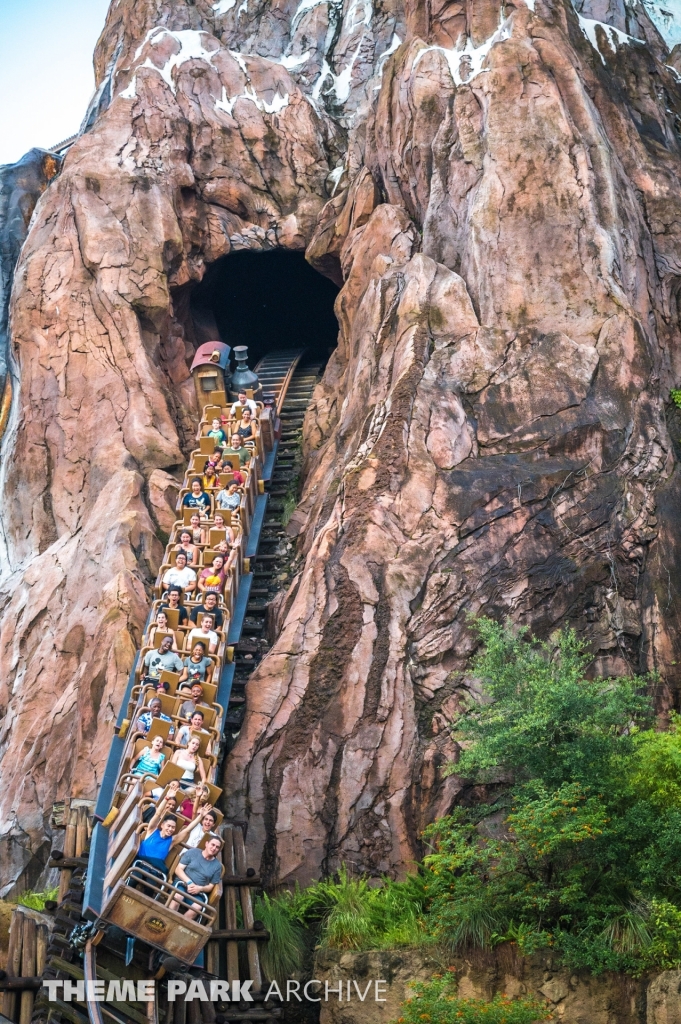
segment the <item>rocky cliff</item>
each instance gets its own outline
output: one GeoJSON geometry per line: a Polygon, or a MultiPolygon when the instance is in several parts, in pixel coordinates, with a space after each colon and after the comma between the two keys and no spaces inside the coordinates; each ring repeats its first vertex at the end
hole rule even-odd
{"type": "MultiPolygon", "coordinates": [[[[60,165],[59,157],[42,150],[33,149],[15,164],[0,166],[0,393],[4,393],[8,375],[9,335],[9,307],[15,268],[38,200],[58,172],[60,165]]],[[[0,412],[0,422],[3,431],[5,424],[4,417],[0,412]]],[[[11,398],[8,390],[7,404],[11,398]]],[[[3,397],[3,413],[5,404],[3,397]]]]}
{"type": "Polygon", "coordinates": [[[249,841],[269,880],[305,880],[346,861],[373,873],[402,873],[418,853],[418,830],[453,803],[459,783],[442,778],[442,765],[456,754],[448,729],[467,685],[463,672],[472,646],[466,614],[508,615],[543,635],[568,622],[593,644],[595,671],[660,670],[659,709],[675,701],[680,617],[677,442],[681,425],[664,400],[681,379],[678,294],[681,275],[681,92],[679,73],[643,5],[614,0],[453,0],[442,3],[384,0],[176,0],[115,0],[96,51],[98,98],[91,126],[68,153],[61,173],[39,202],[16,274],[11,308],[17,392],[0,467],[5,552],[0,583],[2,881],[32,881],[42,867],[52,800],[94,794],[160,553],[156,530],[168,513],[163,496],[189,447],[193,397],[187,366],[196,338],[188,298],[210,263],[238,249],[303,248],[313,266],[343,286],[336,304],[340,338],[306,421],[306,480],[294,523],[304,563],[279,612],[280,637],[249,685],[247,719],[227,767],[231,811],[250,820],[249,841]]]}
{"type": "Polygon", "coordinates": [[[596,976],[585,973],[573,973],[557,966],[555,959],[545,951],[523,959],[512,946],[504,945],[489,952],[475,952],[464,959],[421,950],[397,950],[354,954],[333,952],[317,957],[314,975],[328,984],[329,998],[320,1008],[320,1024],[388,1024],[398,1019],[404,1001],[414,997],[413,982],[429,980],[436,974],[453,971],[460,998],[489,1000],[499,993],[511,998],[525,996],[546,1003],[555,1020],[568,1024],[679,1024],[681,1017],[679,998],[681,971],[671,970],[635,979],[622,974],[604,973],[596,976]],[[382,1003],[373,999],[376,984],[370,985],[368,997],[361,1003],[356,993],[367,994],[367,983],[383,978],[382,1003]],[[339,999],[339,981],[343,984],[344,1001],[339,999]]]}

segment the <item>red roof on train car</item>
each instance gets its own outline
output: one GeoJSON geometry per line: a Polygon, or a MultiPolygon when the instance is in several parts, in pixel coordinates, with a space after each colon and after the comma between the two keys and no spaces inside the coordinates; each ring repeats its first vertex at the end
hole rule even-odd
{"type": "Polygon", "coordinates": [[[229,360],[231,349],[228,345],[220,341],[209,341],[201,345],[197,350],[191,365],[191,373],[197,368],[210,365],[217,366],[223,370],[229,372],[229,360]],[[217,352],[217,358],[214,356],[217,352]]]}

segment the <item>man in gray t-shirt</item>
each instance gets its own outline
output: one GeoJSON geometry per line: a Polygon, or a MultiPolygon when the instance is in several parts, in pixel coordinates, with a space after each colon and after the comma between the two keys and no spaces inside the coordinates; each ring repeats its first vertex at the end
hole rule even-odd
{"type": "Polygon", "coordinates": [[[188,920],[194,920],[201,909],[201,904],[207,903],[211,892],[221,879],[221,866],[218,855],[222,846],[222,840],[217,837],[211,837],[202,850],[194,848],[186,850],[181,856],[175,870],[175,884],[182,892],[195,897],[200,903],[192,901],[179,894],[173,897],[169,908],[179,912],[182,904],[190,906],[185,915],[188,920]]]}
{"type": "Polygon", "coordinates": [[[151,650],[145,655],[143,663],[144,670],[143,674],[145,678],[155,680],[159,679],[163,670],[182,673],[183,664],[180,658],[171,650],[173,642],[172,636],[163,637],[159,650],[151,650]]]}

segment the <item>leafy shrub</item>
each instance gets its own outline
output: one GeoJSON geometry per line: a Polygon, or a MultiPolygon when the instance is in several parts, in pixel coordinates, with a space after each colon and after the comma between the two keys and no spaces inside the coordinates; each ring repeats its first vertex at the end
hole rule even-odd
{"type": "Polygon", "coordinates": [[[648,802],[659,811],[665,812],[673,808],[681,810],[681,735],[679,731],[680,718],[672,712],[668,731],[662,732],[651,730],[643,731],[636,735],[634,740],[635,752],[629,772],[632,791],[635,798],[648,802]]]}
{"type": "Polygon", "coordinates": [[[545,1003],[522,999],[512,1001],[498,995],[491,1002],[457,998],[455,985],[450,979],[435,976],[430,982],[415,984],[414,997],[403,1003],[400,1018],[392,1024],[484,1024],[532,1024],[553,1019],[545,1003]]]}
{"type": "Polygon", "coordinates": [[[425,897],[422,891],[422,880],[418,875],[401,884],[385,879],[380,887],[373,887],[365,877],[354,877],[344,865],[333,878],[314,883],[306,889],[283,893],[273,898],[264,897],[258,904],[256,913],[265,923],[269,921],[285,935],[290,923],[298,927],[314,928],[319,948],[353,951],[425,945],[434,940],[427,933],[423,913],[425,897]]]}
{"type": "Polygon", "coordinates": [[[676,406],[681,408],[681,389],[671,389],[670,394],[670,399],[676,406]]]}
{"type": "Polygon", "coordinates": [[[452,771],[475,785],[472,799],[424,832],[430,850],[415,875],[401,883],[386,880],[378,889],[346,872],[291,895],[288,911],[302,925],[316,928],[319,945],[345,951],[436,943],[452,952],[512,942],[527,955],[547,946],[570,969],[629,971],[681,967],[681,720],[673,717],[668,732],[654,731],[645,678],[589,679],[589,656],[572,631],[556,634],[549,643],[535,643],[525,634],[483,619],[476,623],[483,644],[471,667],[484,686],[484,701],[469,704],[455,728],[462,752],[452,771]]]}

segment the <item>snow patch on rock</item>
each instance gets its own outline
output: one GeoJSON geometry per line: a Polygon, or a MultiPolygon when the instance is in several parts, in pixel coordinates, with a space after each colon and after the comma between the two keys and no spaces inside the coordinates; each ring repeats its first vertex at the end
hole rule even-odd
{"type": "Polygon", "coordinates": [[[293,70],[301,66],[306,63],[312,55],[312,50],[307,50],[304,54],[296,56],[294,55],[283,55],[277,62],[288,70],[293,70]]]}
{"type": "Polygon", "coordinates": [[[250,100],[262,112],[269,114],[276,114],[289,105],[289,93],[282,95],[278,88],[270,104],[258,95],[252,85],[247,85],[243,92],[230,99],[227,95],[224,85],[221,98],[215,101],[215,109],[226,112],[231,116],[236,102],[240,99],[250,100]]]}
{"type": "Polygon", "coordinates": [[[681,0],[641,0],[650,17],[670,48],[681,42],[681,0]]]}
{"type": "Polygon", "coordinates": [[[511,37],[511,28],[508,21],[503,20],[494,34],[479,46],[475,47],[471,39],[467,38],[466,43],[463,49],[449,48],[438,46],[430,46],[421,50],[414,61],[413,68],[417,66],[422,57],[427,53],[433,51],[441,52],[446,58],[453,81],[458,86],[470,82],[480,74],[488,70],[482,67],[490,51],[495,44],[505,41],[511,37]],[[464,64],[464,71],[463,76],[461,69],[464,64]]]}
{"type": "Polygon", "coordinates": [[[599,21],[585,18],[580,14],[578,14],[579,23],[582,31],[593,47],[598,53],[603,63],[606,64],[606,59],[599,47],[596,29],[599,25],[607,35],[609,34],[615,49],[620,45],[630,45],[631,43],[644,44],[644,41],[631,36],[624,32],[612,26],[599,21]]]}
{"type": "MultiPolygon", "coordinates": [[[[161,68],[148,57],[139,67],[137,71],[146,67],[159,73],[175,96],[176,86],[173,76],[173,70],[190,60],[197,59],[204,61],[212,66],[212,60],[215,50],[211,51],[206,50],[201,39],[206,33],[195,30],[172,31],[165,28],[156,28],[149,32],[135,54],[135,60],[140,57],[147,43],[154,47],[164,35],[171,35],[180,45],[180,52],[172,55],[161,68]]],[[[133,99],[136,95],[137,72],[127,88],[119,94],[122,98],[133,99]]]]}
{"type": "Polygon", "coordinates": [[[373,14],[373,10],[371,0],[353,0],[345,16],[344,21],[350,32],[360,25],[369,26],[371,22],[373,14]],[[359,11],[361,11],[361,16],[357,16],[359,11]]]}
{"type": "Polygon", "coordinates": [[[292,36],[297,25],[300,20],[307,11],[311,10],[315,7],[329,2],[329,0],[301,0],[291,20],[290,30],[291,36],[292,36]]]}
{"type": "Polygon", "coordinates": [[[216,110],[223,111],[232,116],[234,106],[238,99],[250,100],[262,112],[269,114],[276,114],[289,105],[290,98],[288,91],[282,94],[278,85],[271,102],[268,102],[258,95],[251,81],[243,55],[235,51],[229,51],[230,55],[235,59],[246,78],[247,84],[242,92],[232,98],[228,97],[226,90],[223,84],[221,97],[214,104],[216,110]]]}
{"type": "Polygon", "coordinates": [[[127,88],[119,93],[120,98],[127,99],[131,100],[136,98],[136,75],[133,76],[127,88]]]}
{"type": "Polygon", "coordinates": [[[380,56],[377,63],[376,73],[380,78],[383,72],[384,66],[388,58],[398,49],[402,42],[399,36],[394,32],[390,45],[380,56]]]}

